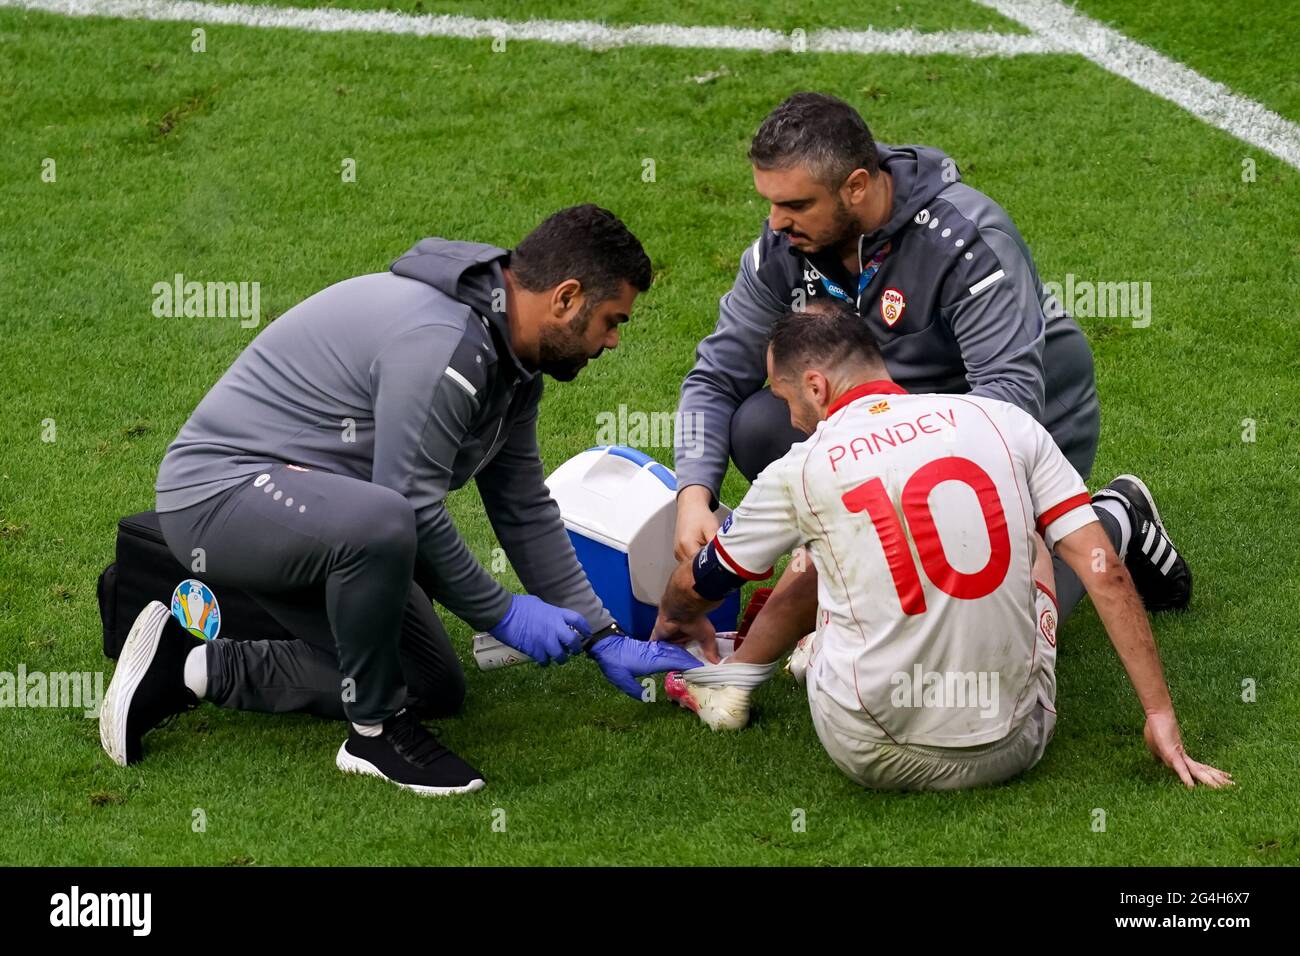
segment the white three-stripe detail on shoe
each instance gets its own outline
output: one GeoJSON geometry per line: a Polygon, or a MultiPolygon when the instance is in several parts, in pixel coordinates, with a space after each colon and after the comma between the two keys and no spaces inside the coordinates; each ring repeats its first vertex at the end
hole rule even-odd
{"type": "Polygon", "coordinates": [[[1145,555],[1150,555],[1151,551],[1151,547],[1156,533],[1156,528],[1154,523],[1147,523],[1147,533],[1141,546],[1141,550],[1145,555]]]}
{"type": "Polygon", "coordinates": [[[1140,550],[1147,556],[1152,563],[1158,565],[1158,569],[1161,574],[1167,576],[1178,557],[1176,550],[1169,539],[1162,534],[1157,538],[1157,529],[1154,523],[1147,523],[1147,532],[1140,546],[1140,550]]]}

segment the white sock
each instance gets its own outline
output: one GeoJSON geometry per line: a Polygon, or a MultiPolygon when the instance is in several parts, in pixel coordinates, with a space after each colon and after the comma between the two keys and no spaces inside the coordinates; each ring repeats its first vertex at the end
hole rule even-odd
{"type": "Polygon", "coordinates": [[[1127,509],[1120,502],[1107,498],[1103,498],[1092,505],[1096,509],[1102,509],[1115,518],[1119,528],[1121,537],[1120,544],[1116,551],[1122,559],[1127,551],[1133,529],[1127,509]]]}
{"type": "Polygon", "coordinates": [[[749,690],[755,688],[769,679],[778,665],[774,662],[769,664],[722,663],[715,665],[710,665],[681,672],[684,680],[689,684],[708,687],[735,686],[749,690]]]}
{"type": "Polygon", "coordinates": [[[382,734],[383,728],[383,724],[368,725],[364,725],[353,722],[352,726],[360,735],[368,737],[377,737],[382,734]]]}
{"type": "Polygon", "coordinates": [[[186,658],[183,677],[186,687],[200,699],[205,698],[208,685],[208,671],[206,657],[207,648],[206,644],[192,648],[186,658]]]}

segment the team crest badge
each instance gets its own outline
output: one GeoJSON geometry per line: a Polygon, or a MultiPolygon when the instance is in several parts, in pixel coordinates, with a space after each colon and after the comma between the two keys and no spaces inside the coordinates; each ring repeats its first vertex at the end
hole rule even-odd
{"type": "Polygon", "coordinates": [[[900,320],[906,307],[906,300],[902,293],[894,288],[888,288],[883,292],[880,302],[881,315],[887,326],[892,327],[900,320]]]}
{"type": "Polygon", "coordinates": [[[196,579],[187,579],[179,584],[173,592],[171,603],[171,612],[180,624],[195,637],[206,640],[212,640],[217,637],[221,624],[221,616],[217,599],[209,587],[196,579]]]}
{"type": "Polygon", "coordinates": [[[1054,610],[1047,608],[1041,612],[1039,622],[1040,630],[1050,646],[1055,647],[1056,643],[1057,618],[1054,610]]]}

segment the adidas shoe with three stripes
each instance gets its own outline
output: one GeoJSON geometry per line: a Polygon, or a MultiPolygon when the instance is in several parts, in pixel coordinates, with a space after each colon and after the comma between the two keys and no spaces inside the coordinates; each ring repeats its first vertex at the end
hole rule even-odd
{"type": "Polygon", "coordinates": [[[1150,490],[1141,479],[1133,475],[1120,475],[1092,496],[1093,503],[1104,500],[1118,502],[1128,515],[1131,528],[1130,538],[1123,558],[1146,609],[1152,612],[1187,609],[1192,593],[1192,576],[1186,561],[1174,546],[1162,521],[1150,490]]]}

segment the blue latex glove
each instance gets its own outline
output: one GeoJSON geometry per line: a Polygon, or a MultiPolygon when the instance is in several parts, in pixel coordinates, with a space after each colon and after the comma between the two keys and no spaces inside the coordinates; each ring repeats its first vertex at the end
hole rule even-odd
{"type": "Polygon", "coordinates": [[[678,645],[661,641],[645,641],[619,634],[600,639],[587,652],[594,658],[608,681],[634,699],[642,702],[644,689],[637,678],[672,670],[682,671],[702,666],[701,662],[678,645]]]}
{"type": "Polygon", "coordinates": [[[577,612],[551,605],[532,595],[513,595],[510,607],[501,621],[490,630],[491,635],[511,647],[525,654],[542,666],[552,661],[563,663],[570,656],[581,652],[584,638],[590,637],[590,628],[585,618],[577,612]]]}

